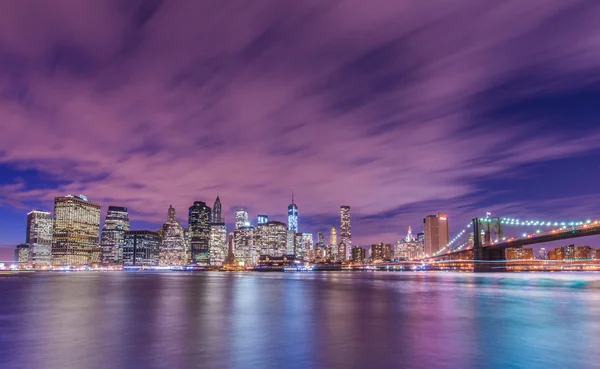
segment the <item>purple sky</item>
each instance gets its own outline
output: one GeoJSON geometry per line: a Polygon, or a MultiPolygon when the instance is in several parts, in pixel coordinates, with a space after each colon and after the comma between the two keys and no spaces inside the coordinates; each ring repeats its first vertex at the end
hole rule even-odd
{"type": "Polygon", "coordinates": [[[292,1],[160,1],[4,0],[0,8],[0,245],[11,246],[24,240],[25,213],[33,207],[51,210],[53,196],[82,193],[103,205],[129,206],[136,227],[155,227],[165,220],[168,205],[176,206],[181,221],[194,199],[212,203],[219,190],[228,220],[233,220],[233,207],[248,206],[252,218],[262,212],[282,221],[294,186],[300,213],[300,231],[328,230],[332,222],[339,224],[339,205],[352,206],[354,243],[393,242],[411,225],[420,232],[425,214],[448,211],[453,233],[460,230],[470,218],[486,214],[563,220],[592,218],[599,213],[600,85],[600,2],[563,0],[493,1],[292,1]]]}

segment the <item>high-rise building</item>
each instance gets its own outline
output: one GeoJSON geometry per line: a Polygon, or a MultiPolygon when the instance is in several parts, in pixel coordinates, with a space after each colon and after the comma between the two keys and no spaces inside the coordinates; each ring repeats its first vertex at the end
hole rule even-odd
{"type": "Polygon", "coordinates": [[[540,248],[540,250],[538,252],[538,259],[544,260],[548,258],[548,254],[546,249],[544,248],[540,248]]]}
{"type": "Polygon", "coordinates": [[[337,245],[337,233],[336,229],[334,225],[332,225],[330,235],[330,245],[337,245]]]}
{"type": "Polygon", "coordinates": [[[318,236],[317,247],[324,247],[325,243],[324,242],[324,236],[322,231],[318,231],[318,236]]]}
{"type": "Polygon", "coordinates": [[[310,253],[310,251],[314,249],[313,238],[313,234],[311,233],[302,233],[302,248],[304,251],[304,255],[305,259],[309,259],[308,257],[310,253]]]}
{"type": "Polygon", "coordinates": [[[391,244],[378,243],[371,245],[371,259],[373,263],[391,261],[393,256],[391,244]]]}
{"type": "Polygon", "coordinates": [[[222,216],[222,205],[219,197],[218,195],[214,203],[211,216],[211,223],[216,224],[224,223],[224,220],[222,216]]]}
{"type": "Polygon", "coordinates": [[[328,246],[329,254],[329,258],[332,260],[337,260],[338,258],[338,248],[337,237],[337,233],[336,229],[334,225],[332,225],[330,233],[330,243],[328,246]]]}
{"type": "Polygon", "coordinates": [[[359,262],[361,263],[366,261],[366,250],[359,246],[354,246],[352,249],[352,261],[355,262],[359,262]]]}
{"type": "Polygon", "coordinates": [[[130,230],[130,226],[127,207],[109,206],[107,212],[104,224],[102,228],[100,246],[102,250],[101,257],[101,263],[105,266],[115,264],[122,264],[122,255],[124,243],[124,236],[125,232],[130,230]]]}
{"type": "Polygon", "coordinates": [[[417,235],[416,240],[421,243],[424,244],[424,232],[419,232],[417,235]]]}
{"type": "Polygon", "coordinates": [[[146,230],[135,230],[133,231],[126,231],[123,236],[124,244],[122,251],[123,267],[148,267],[158,265],[159,251],[161,244],[161,235],[157,232],[146,230]]]}
{"type": "Polygon", "coordinates": [[[255,265],[259,255],[256,251],[254,247],[253,241],[253,237],[254,227],[250,226],[246,226],[238,228],[234,232],[235,254],[235,258],[237,262],[243,262],[245,266],[251,265],[255,265]]]}
{"type": "Polygon", "coordinates": [[[262,225],[268,223],[269,220],[267,215],[258,214],[257,219],[257,225],[262,225]]]}
{"type": "Polygon", "coordinates": [[[247,209],[243,208],[239,208],[235,210],[235,228],[236,230],[241,228],[250,226],[247,209]]]}
{"type": "Polygon", "coordinates": [[[178,220],[176,220],[176,212],[174,207],[170,206],[168,212],[168,216],[167,221],[158,232],[162,238],[159,250],[159,266],[182,266],[187,263],[185,245],[185,236],[183,228],[178,220]]]}
{"type": "Polygon", "coordinates": [[[294,254],[296,233],[288,228],[287,232],[286,247],[286,255],[290,255],[294,254]]]}
{"type": "Polygon", "coordinates": [[[227,241],[227,236],[226,227],[225,223],[213,223],[211,225],[209,246],[210,256],[210,265],[223,265],[228,254],[227,241]]]}
{"type": "Polygon", "coordinates": [[[29,244],[25,243],[24,244],[20,244],[16,246],[14,254],[14,261],[19,264],[20,267],[26,267],[24,266],[30,265],[30,248],[29,244]]]}
{"type": "Polygon", "coordinates": [[[295,233],[294,244],[293,255],[295,255],[297,261],[298,260],[303,261],[305,256],[306,256],[306,253],[303,248],[302,239],[302,233],[295,233]]]}
{"type": "Polygon", "coordinates": [[[91,202],[83,195],[78,196],[69,195],[62,197],[56,197],[54,203],[54,216],[52,250],[52,265],[82,265],[99,263],[101,250],[99,244],[100,222],[100,205],[91,202]]]}
{"type": "Polygon", "coordinates": [[[49,266],[51,263],[52,237],[53,229],[53,221],[49,212],[34,210],[27,214],[27,225],[26,242],[29,246],[29,254],[30,262],[34,267],[49,266]]]}
{"type": "Polygon", "coordinates": [[[236,232],[230,232],[227,236],[227,242],[228,252],[224,264],[228,265],[232,265],[236,263],[235,256],[235,244],[234,233],[236,232]]]}
{"type": "Polygon", "coordinates": [[[346,254],[347,256],[347,247],[346,243],[342,242],[341,241],[338,245],[337,259],[340,261],[343,261],[350,260],[345,257],[346,254]]]}
{"type": "Polygon", "coordinates": [[[394,260],[414,260],[422,258],[424,254],[423,249],[423,244],[414,238],[412,234],[412,230],[409,225],[407,236],[401,240],[397,241],[394,250],[394,260]]]}
{"type": "Polygon", "coordinates": [[[447,216],[445,213],[438,213],[438,215],[428,215],[424,220],[424,251],[427,256],[431,256],[444,247],[446,247],[449,242],[449,228],[447,216]]]}
{"type": "Polygon", "coordinates": [[[280,256],[286,254],[287,236],[287,228],[284,223],[276,221],[269,221],[268,223],[258,226],[256,230],[259,235],[255,239],[257,242],[256,247],[259,251],[261,255],[280,256]]]}
{"type": "Polygon", "coordinates": [[[210,252],[209,247],[211,228],[211,209],[204,201],[195,201],[189,209],[188,226],[190,241],[191,262],[195,264],[206,266],[210,264],[210,252]]]}
{"type": "MultiPolygon", "coordinates": [[[[345,248],[345,255],[344,259],[351,259],[351,250],[352,246],[351,235],[350,209],[350,206],[340,206],[340,243],[344,243],[346,247],[345,248]]],[[[341,258],[341,255],[338,256],[341,258]]]]}
{"type": "Polygon", "coordinates": [[[292,193],[292,202],[288,207],[288,231],[291,231],[295,233],[298,233],[298,208],[294,201],[294,197],[292,193]]]}

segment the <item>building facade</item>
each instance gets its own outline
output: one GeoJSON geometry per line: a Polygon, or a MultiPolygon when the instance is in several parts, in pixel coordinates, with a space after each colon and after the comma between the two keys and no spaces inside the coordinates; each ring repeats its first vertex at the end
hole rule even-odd
{"type": "Polygon", "coordinates": [[[130,226],[127,207],[109,206],[107,212],[104,224],[102,228],[100,243],[101,250],[101,264],[105,266],[117,264],[118,265],[122,264],[122,254],[125,240],[124,237],[125,232],[130,231],[130,226]]]}
{"type": "Polygon", "coordinates": [[[258,258],[258,253],[255,249],[253,239],[254,227],[250,226],[244,226],[234,231],[235,258],[238,263],[242,263],[247,266],[250,265],[255,265],[258,258]]]}
{"type": "Polygon", "coordinates": [[[31,266],[30,257],[30,248],[29,244],[25,243],[24,244],[20,244],[16,246],[14,253],[14,261],[21,267],[31,266]]]}
{"type": "Polygon", "coordinates": [[[212,209],[211,218],[211,223],[213,224],[217,224],[224,223],[224,220],[222,216],[222,205],[219,196],[217,196],[212,209]]]}
{"type": "Polygon", "coordinates": [[[371,261],[374,263],[383,262],[387,262],[391,261],[393,256],[391,244],[378,243],[371,245],[371,261]]]}
{"type": "Polygon", "coordinates": [[[167,221],[159,231],[159,235],[161,236],[161,244],[159,250],[159,266],[172,266],[174,267],[187,265],[186,252],[186,244],[184,231],[179,221],[176,220],[176,212],[174,207],[169,206],[167,221]]]}
{"type": "Polygon", "coordinates": [[[123,236],[124,237],[123,256],[123,267],[152,267],[158,265],[159,251],[161,244],[161,235],[157,232],[146,230],[136,230],[134,231],[126,231],[123,236]]]}
{"type": "Polygon", "coordinates": [[[52,265],[71,265],[76,266],[83,265],[96,264],[100,262],[100,258],[101,250],[99,245],[100,225],[100,205],[91,202],[83,195],[78,196],[69,195],[55,198],[54,205],[53,239],[52,244],[52,265]]]}
{"type": "Polygon", "coordinates": [[[427,256],[431,256],[441,249],[447,246],[449,242],[449,231],[448,218],[445,213],[439,213],[436,215],[429,215],[424,220],[424,251],[427,256]]]}
{"type": "Polygon", "coordinates": [[[212,212],[205,202],[201,201],[195,201],[189,209],[188,218],[188,228],[190,243],[190,251],[191,263],[206,266],[210,264],[210,252],[209,245],[210,241],[211,225],[212,212]]]}
{"type": "Polygon", "coordinates": [[[29,246],[29,261],[32,266],[37,267],[50,266],[52,261],[52,245],[53,221],[49,212],[34,210],[27,214],[27,225],[26,242],[29,246]]]}
{"type": "Polygon", "coordinates": [[[209,247],[210,253],[210,264],[219,266],[223,265],[228,254],[227,239],[227,234],[226,227],[225,223],[212,223],[211,226],[209,247]]]}
{"type": "MultiPolygon", "coordinates": [[[[350,206],[340,206],[340,245],[341,243],[345,244],[345,253],[343,259],[347,260],[351,260],[352,237],[351,232],[351,227],[350,206]]],[[[342,260],[342,255],[338,253],[338,257],[342,260]]]]}
{"type": "Polygon", "coordinates": [[[362,263],[366,261],[366,250],[359,246],[354,246],[352,249],[352,261],[358,263],[362,263]]]}
{"type": "Polygon", "coordinates": [[[235,229],[237,230],[243,227],[251,226],[250,225],[247,209],[243,208],[237,208],[235,211],[235,229]]]}
{"type": "Polygon", "coordinates": [[[257,228],[259,235],[257,239],[258,244],[256,245],[261,255],[281,256],[286,254],[287,236],[287,228],[284,223],[276,221],[269,221],[267,224],[261,225],[257,228]]]}

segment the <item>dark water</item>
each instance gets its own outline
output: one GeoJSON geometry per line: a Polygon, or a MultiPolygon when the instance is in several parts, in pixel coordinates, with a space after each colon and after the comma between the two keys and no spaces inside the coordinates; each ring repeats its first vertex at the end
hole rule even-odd
{"type": "Polygon", "coordinates": [[[395,273],[351,272],[290,274],[284,273],[110,273],[33,274],[16,277],[0,275],[0,368],[61,368],[477,368],[586,368],[600,366],[600,274],[509,274],[395,273]]]}

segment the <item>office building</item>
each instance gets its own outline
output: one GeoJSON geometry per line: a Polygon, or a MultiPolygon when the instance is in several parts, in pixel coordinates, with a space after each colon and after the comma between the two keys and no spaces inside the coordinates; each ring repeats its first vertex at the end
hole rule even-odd
{"type": "Polygon", "coordinates": [[[438,213],[438,215],[429,215],[424,220],[424,251],[427,256],[431,256],[441,249],[447,246],[449,242],[449,228],[447,215],[444,213],[438,213]]]}
{"type": "Polygon", "coordinates": [[[256,228],[259,230],[259,236],[257,239],[258,245],[258,249],[261,255],[281,256],[286,254],[287,240],[287,229],[286,224],[276,221],[271,221],[256,228]]]}
{"type": "Polygon", "coordinates": [[[292,193],[292,202],[288,207],[288,231],[292,231],[294,233],[298,233],[298,208],[294,201],[294,197],[292,193]]]}
{"type": "Polygon", "coordinates": [[[122,257],[124,267],[152,267],[158,265],[159,254],[159,250],[161,246],[161,235],[157,232],[146,230],[135,230],[133,231],[126,231],[123,236],[124,242],[122,257]]]}
{"type": "Polygon", "coordinates": [[[168,212],[167,222],[163,224],[162,228],[159,230],[159,234],[162,238],[159,250],[159,266],[182,266],[187,264],[186,253],[186,244],[184,231],[179,221],[176,220],[176,212],[174,207],[170,206],[168,212]]]}
{"type": "MultiPolygon", "coordinates": [[[[350,209],[350,206],[340,206],[340,243],[345,243],[345,253],[343,259],[350,260],[351,258],[351,250],[352,246],[350,209]]],[[[343,255],[338,255],[341,260],[343,255]]]]}
{"type": "Polygon", "coordinates": [[[237,208],[235,211],[235,229],[237,230],[243,227],[247,227],[251,225],[250,224],[247,210],[244,208],[237,208]]]}
{"type": "Polygon", "coordinates": [[[257,225],[263,225],[269,222],[268,216],[266,215],[258,214],[257,219],[257,225]]]}
{"type": "Polygon", "coordinates": [[[333,260],[337,260],[338,258],[338,248],[337,233],[336,229],[334,225],[332,225],[330,233],[330,242],[328,246],[329,255],[329,259],[333,260]]]}
{"type": "Polygon", "coordinates": [[[20,244],[16,246],[14,254],[14,261],[21,267],[25,267],[31,265],[30,260],[30,248],[29,244],[25,243],[24,244],[20,244]]]}
{"type": "Polygon", "coordinates": [[[88,201],[87,197],[80,195],[78,196],[69,195],[62,197],[56,197],[54,203],[53,241],[52,242],[52,265],[69,265],[76,266],[96,264],[100,262],[100,256],[101,250],[99,245],[100,225],[100,205],[88,201]]]}
{"type": "Polygon", "coordinates": [[[412,233],[412,229],[409,225],[408,231],[406,237],[401,240],[397,241],[394,250],[394,260],[416,260],[422,258],[424,254],[423,244],[416,239],[415,238],[412,233]]]}
{"type": "Polygon", "coordinates": [[[371,245],[371,260],[373,263],[384,262],[388,262],[392,260],[392,247],[390,244],[379,243],[371,245]]]}
{"type": "Polygon", "coordinates": [[[127,207],[109,206],[107,212],[104,224],[102,228],[100,244],[101,250],[101,265],[106,266],[117,264],[118,265],[122,264],[122,255],[124,244],[124,236],[125,232],[130,230],[130,226],[127,207]]]}
{"type": "MultiPolygon", "coordinates": [[[[302,233],[301,238],[302,248],[301,246],[302,252],[301,257],[305,260],[310,260],[310,255],[311,249],[312,251],[314,247],[313,242],[313,234],[311,233],[302,233]]],[[[299,258],[298,254],[297,254],[296,258],[299,258]]]]}
{"type": "Polygon", "coordinates": [[[346,258],[345,255],[347,255],[347,251],[348,247],[345,242],[340,242],[337,247],[338,248],[337,255],[337,260],[342,262],[347,260],[351,260],[350,258],[346,258]]]}
{"type": "Polygon", "coordinates": [[[532,260],[534,259],[533,250],[534,249],[528,248],[506,248],[505,251],[505,259],[508,260],[532,260]]]}
{"type": "Polygon", "coordinates": [[[212,209],[211,219],[211,223],[214,224],[218,224],[223,223],[225,222],[222,216],[222,205],[219,196],[217,196],[212,209]]]}
{"type": "Polygon", "coordinates": [[[258,252],[254,249],[253,238],[254,227],[250,226],[244,226],[234,231],[234,240],[235,248],[234,250],[235,258],[238,263],[242,263],[247,266],[256,264],[258,257],[258,252]]]}
{"type": "Polygon", "coordinates": [[[53,229],[53,221],[49,212],[34,210],[27,214],[27,225],[26,242],[29,246],[29,252],[30,264],[35,267],[51,266],[52,237],[53,229]]]}
{"type": "Polygon", "coordinates": [[[213,223],[210,227],[210,239],[209,243],[210,263],[211,265],[215,265],[219,266],[224,264],[228,254],[226,226],[225,223],[213,223]]]}
{"type": "Polygon", "coordinates": [[[190,242],[190,251],[191,263],[199,265],[206,266],[210,264],[210,253],[209,248],[211,228],[211,219],[212,212],[205,202],[201,201],[195,201],[189,209],[188,218],[188,230],[190,242]]]}
{"type": "Polygon", "coordinates": [[[352,261],[358,263],[362,263],[366,261],[366,250],[359,246],[354,246],[352,249],[352,261]]]}

